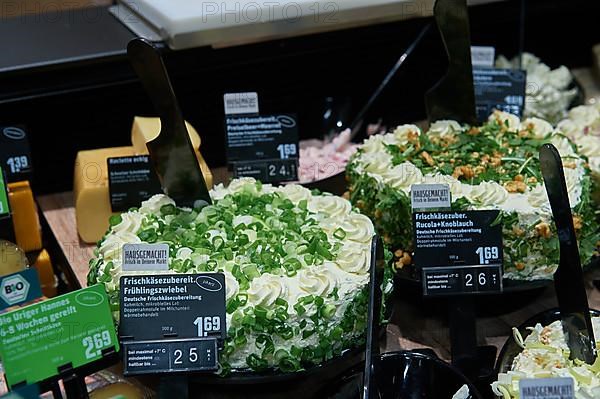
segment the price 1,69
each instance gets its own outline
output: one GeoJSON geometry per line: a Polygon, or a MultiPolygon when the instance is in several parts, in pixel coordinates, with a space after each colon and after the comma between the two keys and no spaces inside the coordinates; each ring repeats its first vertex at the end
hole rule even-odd
{"type": "Polygon", "coordinates": [[[281,160],[282,159],[287,159],[291,157],[295,157],[297,154],[297,148],[296,144],[281,144],[277,146],[277,150],[279,151],[281,160]]]}
{"type": "Polygon", "coordinates": [[[492,247],[477,247],[476,253],[479,257],[479,264],[484,265],[490,264],[491,261],[495,261],[499,260],[499,253],[500,255],[499,249],[496,245],[492,247]]]}
{"type": "Polygon", "coordinates": [[[197,317],[194,322],[197,327],[197,331],[198,337],[206,337],[211,332],[220,332],[221,328],[221,321],[219,316],[208,316],[204,317],[197,317]]]}

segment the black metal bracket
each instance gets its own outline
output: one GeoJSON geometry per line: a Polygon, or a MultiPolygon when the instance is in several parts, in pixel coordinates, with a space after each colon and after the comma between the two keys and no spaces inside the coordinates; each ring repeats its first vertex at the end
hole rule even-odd
{"type": "Polygon", "coordinates": [[[450,337],[451,343],[451,355],[452,365],[459,369],[463,374],[473,382],[480,392],[486,392],[494,379],[494,368],[497,348],[493,346],[477,346],[477,324],[475,312],[475,308],[472,297],[461,296],[451,298],[448,305],[448,310],[450,337]]]}

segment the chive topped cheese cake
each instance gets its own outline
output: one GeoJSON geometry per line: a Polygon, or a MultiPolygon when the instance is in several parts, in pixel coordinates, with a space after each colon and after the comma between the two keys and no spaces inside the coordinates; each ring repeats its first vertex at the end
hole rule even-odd
{"type": "Polygon", "coordinates": [[[450,186],[453,210],[501,210],[504,246],[504,276],[509,279],[530,280],[551,278],[558,265],[559,249],[550,207],[541,174],[538,156],[542,143],[553,143],[561,154],[583,265],[594,255],[599,235],[590,198],[591,191],[590,170],[585,159],[577,151],[575,145],[548,122],[533,117],[522,121],[514,115],[497,111],[481,126],[464,126],[454,121],[439,121],[432,124],[427,132],[423,132],[415,125],[402,125],[389,134],[373,136],[366,140],[347,166],[347,176],[350,183],[350,199],[362,212],[372,218],[379,233],[395,252],[397,268],[410,265],[413,246],[410,194],[411,185],[423,183],[444,183],[450,186]]]}
{"type": "MultiPolygon", "coordinates": [[[[140,209],[133,209],[111,219],[111,226],[96,250],[96,258],[90,261],[89,284],[104,283],[117,318],[118,314],[119,277],[141,273],[122,271],[120,254],[125,243],[168,243],[170,248],[169,273],[193,273],[220,272],[225,274],[228,336],[220,360],[223,369],[248,369],[259,371],[275,368],[285,372],[300,370],[330,359],[360,344],[365,336],[371,244],[375,231],[369,218],[353,210],[349,201],[336,196],[316,194],[298,185],[275,187],[247,178],[232,181],[228,187],[218,185],[210,192],[214,203],[199,209],[178,208],[170,198],[164,195],[157,195],[142,203],[140,209]]],[[[385,287],[388,292],[391,286],[387,283],[385,287]]]]}

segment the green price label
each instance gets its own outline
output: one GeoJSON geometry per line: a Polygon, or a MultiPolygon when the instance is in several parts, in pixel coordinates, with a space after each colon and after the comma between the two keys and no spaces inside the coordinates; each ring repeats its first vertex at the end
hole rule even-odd
{"type": "Polygon", "coordinates": [[[60,367],[71,364],[74,369],[101,359],[103,350],[113,347],[117,351],[119,347],[106,293],[102,285],[96,285],[0,315],[0,356],[4,366],[7,381],[10,386],[24,382],[31,384],[56,376],[60,367]]]}
{"type": "Polygon", "coordinates": [[[7,193],[7,188],[4,179],[4,177],[2,169],[0,169],[0,216],[10,213],[10,212],[7,193]]]}

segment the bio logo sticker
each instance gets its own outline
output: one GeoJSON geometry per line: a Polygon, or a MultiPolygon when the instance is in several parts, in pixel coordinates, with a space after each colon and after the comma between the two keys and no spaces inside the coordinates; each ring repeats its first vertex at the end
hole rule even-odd
{"type": "Polygon", "coordinates": [[[0,278],[0,310],[17,305],[21,305],[24,303],[33,301],[38,298],[42,297],[41,287],[39,281],[36,269],[27,269],[20,272],[8,275],[0,278]]]}
{"type": "Polygon", "coordinates": [[[21,274],[17,274],[5,279],[4,279],[0,285],[0,296],[4,301],[10,305],[13,305],[23,301],[26,299],[29,292],[30,284],[21,274]]]}

